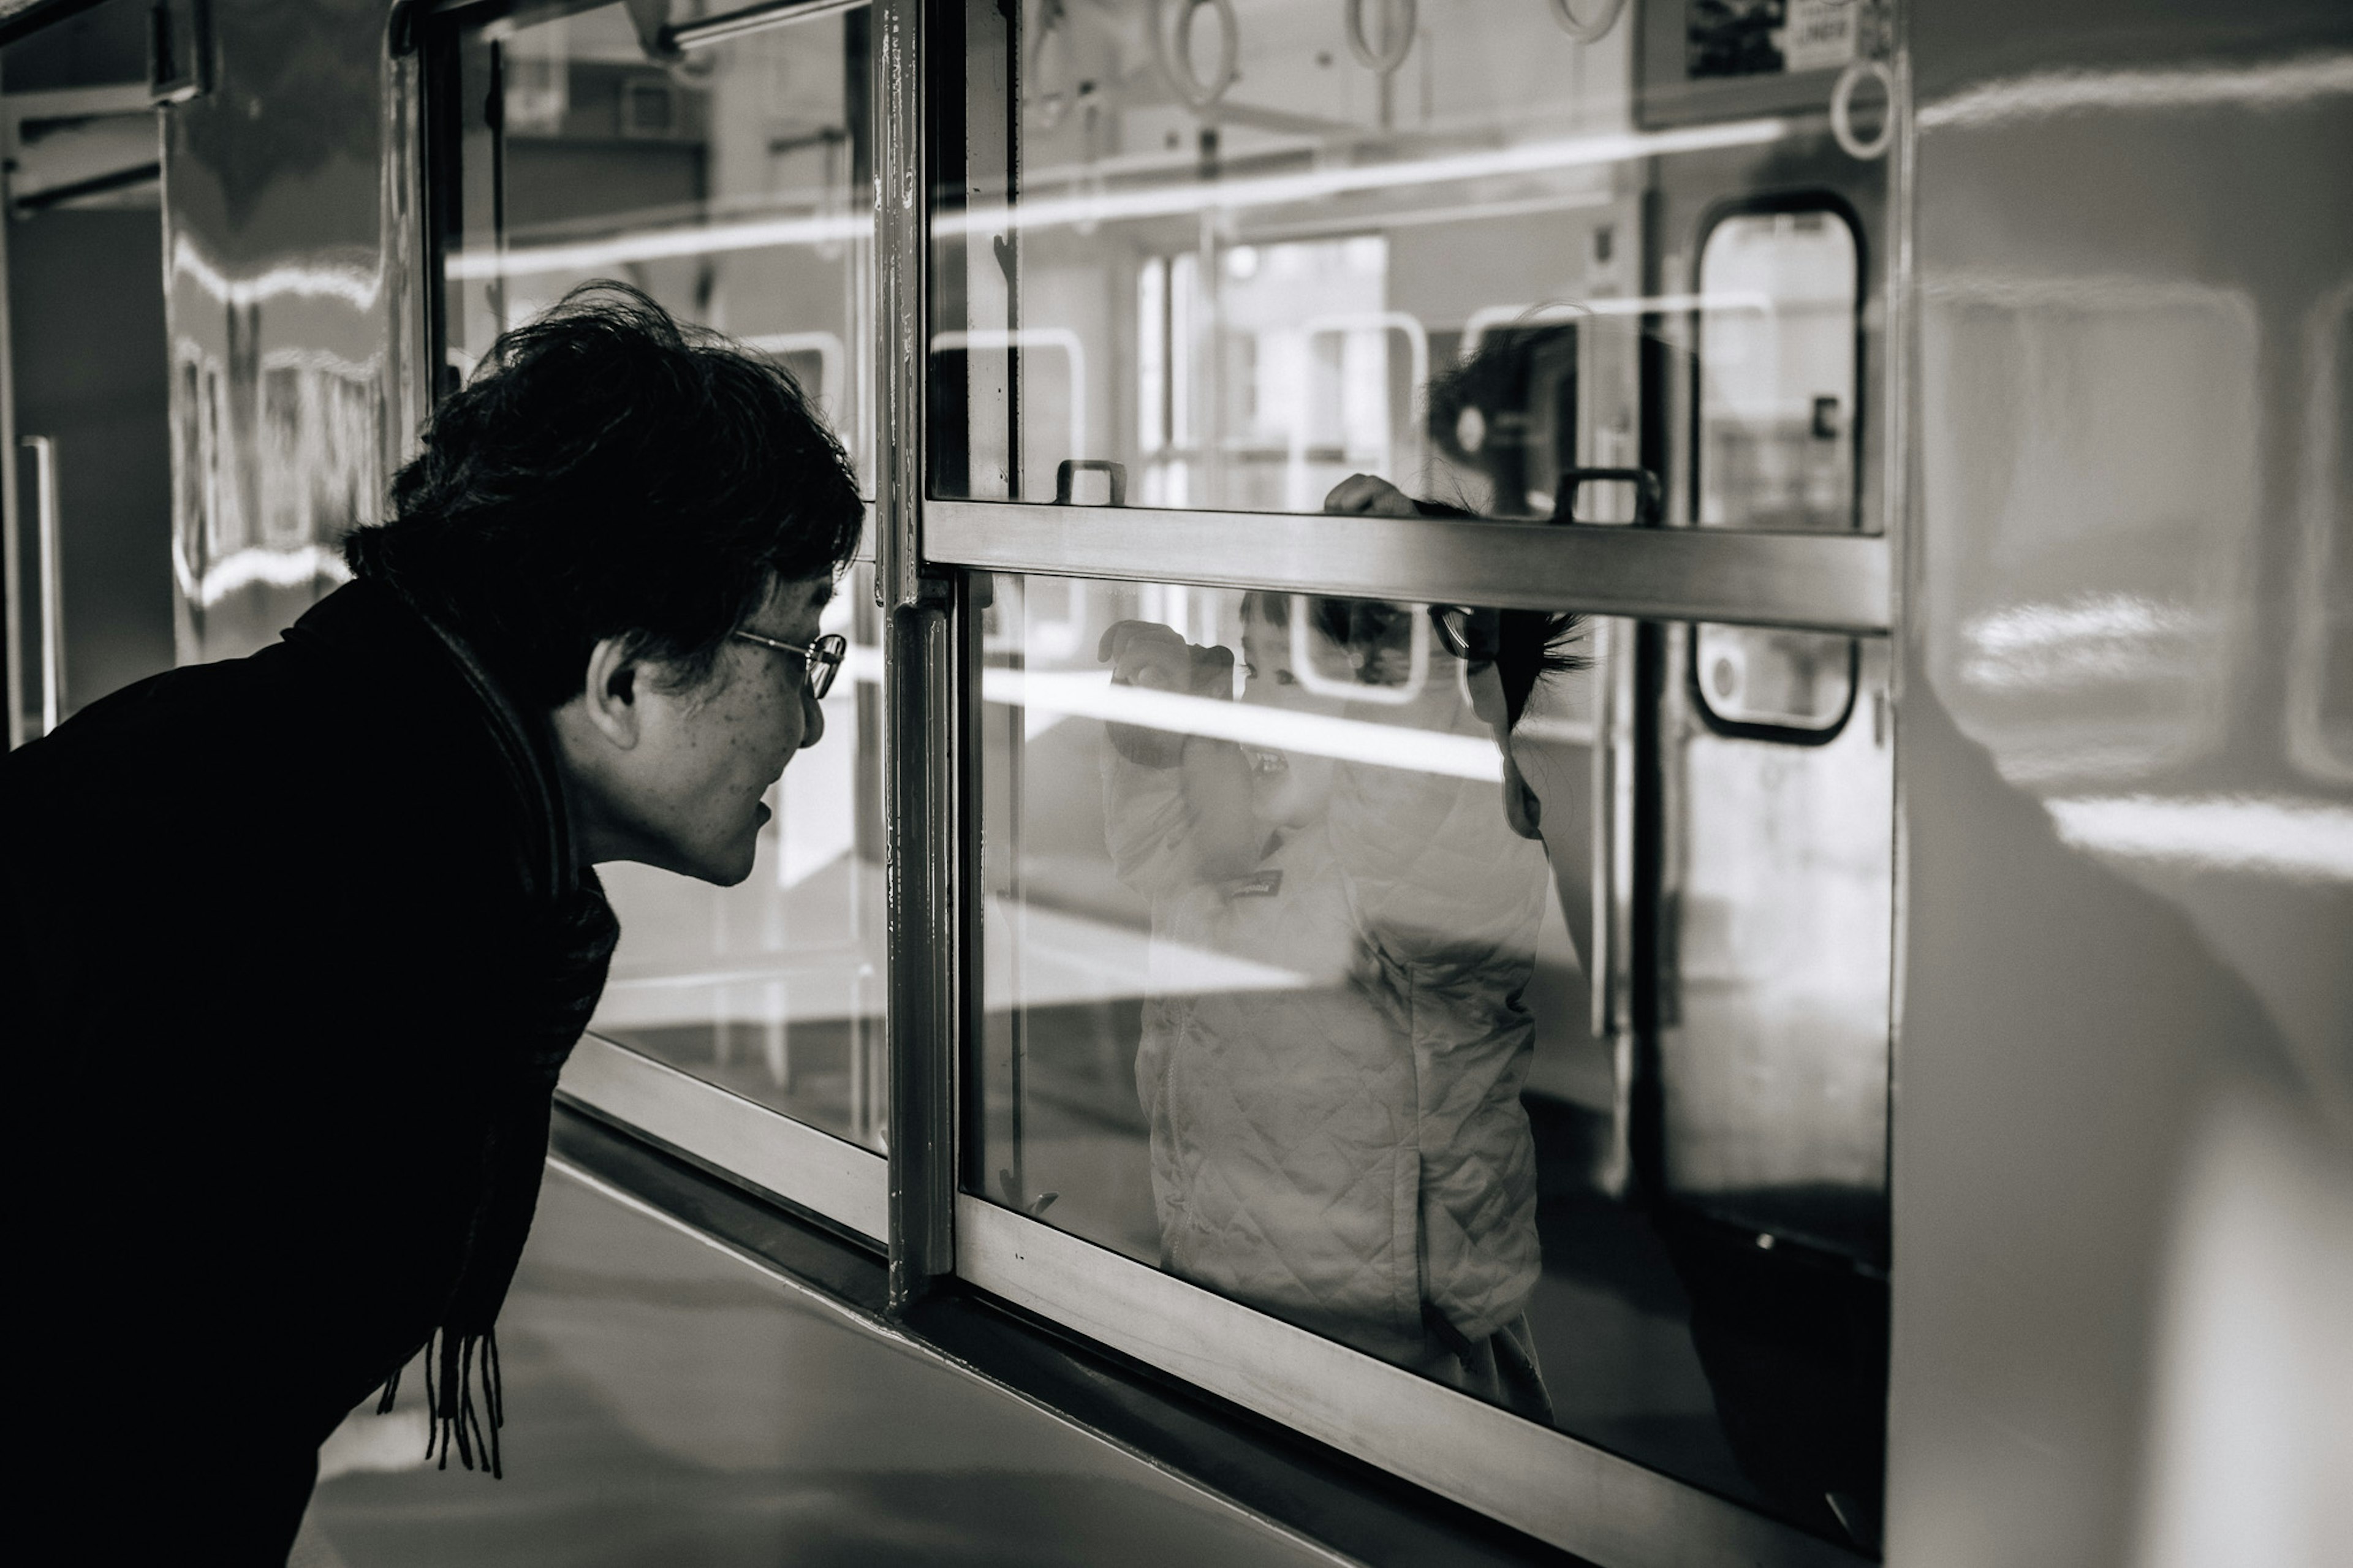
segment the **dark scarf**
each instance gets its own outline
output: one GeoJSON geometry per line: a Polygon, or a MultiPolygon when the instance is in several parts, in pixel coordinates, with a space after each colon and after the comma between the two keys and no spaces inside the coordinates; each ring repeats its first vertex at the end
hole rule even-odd
{"type": "MultiPolygon", "coordinates": [[[[400,601],[429,628],[470,689],[528,827],[516,843],[516,870],[538,916],[519,936],[510,1049],[482,1065],[481,1098],[486,1113],[479,1195],[469,1222],[459,1274],[435,1328],[423,1343],[430,1427],[427,1453],[445,1469],[452,1448],[468,1470],[480,1459],[494,1477],[502,1476],[498,1433],[503,1423],[503,1400],[494,1326],[528,1236],[543,1177],[556,1079],[601,996],[619,925],[593,871],[575,865],[565,807],[544,725],[526,722],[467,644],[403,596],[400,601]]],[[[388,1373],[377,1405],[378,1415],[391,1410],[411,1348],[388,1373]]]]}

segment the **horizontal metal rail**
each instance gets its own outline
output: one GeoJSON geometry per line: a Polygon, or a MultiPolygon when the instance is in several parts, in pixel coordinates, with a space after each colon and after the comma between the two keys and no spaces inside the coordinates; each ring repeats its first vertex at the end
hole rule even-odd
{"type": "Polygon", "coordinates": [[[1884,536],[1561,525],[1488,521],[1043,505],[934,500],[924,507],[923,551],[931,563],[994,571],[1320,593],[1341,596],[1792,627],[1883,636],[1890,626],[1891,569],[1884,536]]]}
{"type": "Polygon", "coordinates": [[[558,1082],[560,1097],[586,1110],[639,1132],[879,1242],[887,1236],[887,1163],[885,1157],[809,1126],[592,1033],[578,1043],[558,1082]]]}
{"type": "Polygon", "coordinates": [[[1606,1568],[1862,1568],[1864,1559],[1697,1489],[1011,1211],[965,1194],[957,1202],[957,1269],[965,1279],[1005,1300],[1606,1568]]]}
{"type": "Polygon", "coordinates": [[[766,28],[811,20],[868,6],[871,0],[765,0],[721,15],[668,26],[662,29],[661,39],[671,47],[683,50],[710,46],[766,28]]]}

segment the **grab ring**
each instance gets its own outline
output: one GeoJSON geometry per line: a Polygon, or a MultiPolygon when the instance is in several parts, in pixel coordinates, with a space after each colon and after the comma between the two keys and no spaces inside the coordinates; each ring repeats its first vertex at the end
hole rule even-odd
{"type": "Polygon", "coordinates": [[[1164,25],[1166,0],[1154,0],[1149,18],[1152,46],[1170,86],[1189,107],[1198,110],[1218,100],[1230,87],[1238,76],[1239,26],[1231,0],[1175,0],[1182,8],[1176,24],[1173,46],[1164,25]],[[1191,33],[1196,13],[1205,7],[1215,9],[1219,25],[1219,45],[1217,68],[1206,83],[1193,74],[1191,60],[1191,33]]]}
{"type": "Polygon", "coordinates": [[[1384,25],[1381,49],[1375,50],[1366,37],[1364,12],[1365,0],[1345,0],[1345,28],[1352,55],[1366,68],[1386,77],[1401,67],[1411,51],[1418,24],[1418,0],[1381,0],[1383,19],[1386,25],[1392,4],[1401,5],[1402,19],[1394,31],[1384,25]]]}
{"type": "Polygon", "coordinates": [[[1060,0],[1046,0],[1024,69],[1031,84],[1041,84],[1047,74],[1044,68],[1048,44],[1060,41],[1058,85],[1050,89],[1032,85],[1025,95],[1027,103],[1038,110],[1042,126],[1050,131],[1057,128],[1073,105],[1077,96],[1069,86],[1074,47],[1070,36],[1067,16],[1060,0]]]}
{"type": "Polygon", "coordinates": [[[1627,0],[1605,0],[1598,16],[1591,20],[1581,19],[1574,12],[1571,0],[1550,0],[1550,6],[1556,21],[1561,30],[1577,42],[1588,44],[1598,42],[1609,32],[1624,11],[1627,0]]]}
{"type": "Polygon", "coordinates": [[[1829,113],[1831,132],[1841,148],[1858,161],[1873,161],[1884,155],[1892,143],[1895,121],[1895,86],[1893,73],[1884,62],[1877,59],[1855,58],[1844,68],[1831,92],[1829,113]],[[1886,110],[1877,135],[1866,142],[1856,135],[1852,125],[1852,100],[1856,89],[1865,79],[1876,79],[1886,98],[1886,110]]]}

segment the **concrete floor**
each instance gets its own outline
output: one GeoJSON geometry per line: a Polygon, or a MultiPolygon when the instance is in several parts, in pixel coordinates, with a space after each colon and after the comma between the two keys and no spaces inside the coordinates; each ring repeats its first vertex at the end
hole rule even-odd
{"type": "Polygon", "coordinates": [[[503,1436],[504,1479],[422,1464],[427,1426],[417,1376],[392,1414],[355,1413],[322,1450],[322,1479],[291,1563],[298,1568],[683,1565],[987,1564],[1036,1568],[1065,1563],[1297,1565],[1337,1561],[1094,1437],[561,1172],[552,1170],[534,1233],[499,1327],[509,1418],[503,1436]]]}

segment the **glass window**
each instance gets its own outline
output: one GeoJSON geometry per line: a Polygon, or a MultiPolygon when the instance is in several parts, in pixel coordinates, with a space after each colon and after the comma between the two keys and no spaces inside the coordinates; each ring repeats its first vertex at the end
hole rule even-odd
{"type": "Polygon", "coordinates": [[[797,756],[766,798],[770,812],[749,879],[724,889],[636,864],[613,864],[601,871],[623,932],[592,1030],[797,1119],[878,1151],[885,1144],[883,837],[881,818],[880,656],[871,567],[861,563],[839,587],[820,625],[851,639],[842,672],[823,703],[825,734],[797,756]]]}
{"type": "MultiPolygon", "coordinates": [[[[1820,118],[1757,113],[1651,131],[1629,24],[1607,6],[1496,5],[1475,0],[1160,0],[1124,6],[972,0],[941,13],[941,57],[965,64],[937,88],[943,149],[934,211],[934,495],[1049,501],[1066,460],[1118,464],[1129,505],[1305,511],[1351,472],[1374,473],[1421,496],[1488,515],[1635,521],[1634,483],[1562,479],[1571,468],[1647,469],[1688,517],[1672,467],[1689,424],[1689,402],[1646,401],[1642,382],[1687,400],[1689,377],[1662,363],[1644,369],[1645,343],[1687,358],[1694,331],[1747,336],[1764,361],[1838,331],[1852,349],[1864,253],[1841,220],[1799,216],[1822,256],[1746,247],[1749,220],[1722,229],[1694,284],[1702,216],[1758,186],[1819,177],[1868,214],[1883,210],[1883,171],[1839,152],[1820,118]],[[1820,308],[1840,244],[1845,270],[1833,329],[1820,308]]],[[[1800,473],[1765,472],[1789,454],[1756,448],[1757,474],[1709,465],[1738,499],[1706,513],[1724,526],[1785,527],[1790,505],[1852,510],[1855,367],[1851,351],[1809,404],[1800,473]]],[[[1835,70],[1788,79],[1820,107],[1835,70]]]]}
{"type": "Polygon", "coordinates": [[[1733,526],[1789,531],[1847,531],[1854,527],[1859,261],[1854,229],[1834,211],[1812,207],[1736,213],[1713,225],[1703,243],[1698,269],[1698,521],[1701,526],[1733,526]]]}
{"type": "MultiPolygon", "coordinates": [[[[1000,574],[982,595],[985,1024],[971,1068],[979,1094],[964,1145],[965,1189],[1374,1355],[1843,1542],[1876,1533],[1884,1285],[1796,1237],[1777,1254],[1751,1210],[1715,1201],[1740,1182],[1762,1190],[1820,1173],[1775,1158],[1771,1107],[1741,1098],[1760,1079],[1803,1096],[1803,984],[1718,987],[1695,954],[1683,973],[1693,1015],[1663,1052],[1594,1031],[1586,966],[1595,951],[1595,830],[1597,760],[1599,695],[1631,624],[1265,592],[1000,574]],[[1638,1139],[1663,1144],[1662,1189],[1645,1195],[1629,1167],[1629,1106],[1661,1108],[1638,1139]]],[[[1766,785],[1741,795],[1686,770],[1710,836],[1683,855],[1694,896],[1745,900],[1783,826],[1782,858],[1805,863],[1820,825],[1766,785]]],[[[1885,902],[1881,886],[1877,1058],[1884,1063],[1885,902]]],[[[1774,918],[1771,902],[1739,905],[1739,921],[1774,918]]]]}
{"type": "MultiPolygon", "coordinates": [[[[1854,227],[1836,211],[1815,204],[1735,213],[1714,224],[1703,243],[1698,268],[1696,521],[1699,526],[1842,532],[1856,526],[1859,257],[1854,227]]],[[[1768,628],[1704,625],[1693,627],[1692,676],[1701,713],[1727,732],[1802,741],[1819,740],[1841,724],[1854,699],[1855,643],[1842,637],[1768,628]]]]}
{"type": "Polygon", "coordinates": [[[871,488],[873,193],[869,145],[867,13],[857,10],[741,37],[666,62],[649,58],[627,6],[615,5],[524,27],[469,37],[458,107],[464,115],[462,211],[445,215],[444,306],[448,363],[462,374],[505,327],[529,319],[582,281],[617,278],[646,290],[676,316],[716,328],[778,358],[818,400],[871,488]]]}
{"type": "MultiPolygon", "coordinates": [[[[445,213],[444,315],[450,374],[463,374],[505,327],[529,319],[582,281],[614,277],[639,286],[679,318],[712,326],[777,358],[818,401],[863,477],[871,476],[872,196],[868,142],[866,14],[859,11],[741,37],[668,62],[649,58],[626,7],[615,5],[463,39],[457,110],[463,117],[459,210],[445,213]]],[[[604,872],[624,932],[593,1030],[749,1099],[871,1148],[883,1147],[883,958],[880,659],[871,568],[861,565],[839,586],[822,625],[850,638],[850,656],[824,706],[824,737],[797,757],[773,791],[754,873],[727,889],[626,863],[604,872]]]]}

